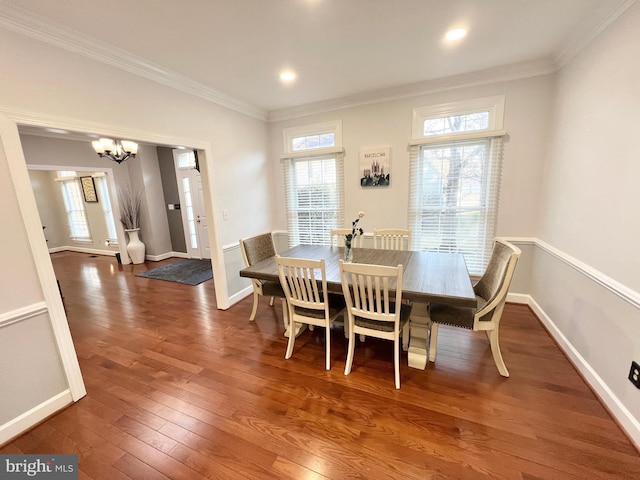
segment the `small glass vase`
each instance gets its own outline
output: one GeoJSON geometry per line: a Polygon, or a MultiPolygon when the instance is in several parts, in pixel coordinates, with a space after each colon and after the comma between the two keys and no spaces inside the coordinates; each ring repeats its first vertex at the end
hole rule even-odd
{"type": "Polygon", "coordinates": [[[351,246],[349,246],[345,245],[344,252],[344,262],[347,263],[352,263],[353,261],[353,251],[351,246]]]}

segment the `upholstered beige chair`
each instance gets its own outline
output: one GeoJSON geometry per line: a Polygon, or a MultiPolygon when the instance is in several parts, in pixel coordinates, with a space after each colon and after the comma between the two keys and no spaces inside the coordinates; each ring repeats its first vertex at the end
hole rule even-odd
{"type": "MultiPolygon", "coordinates": [[[[266,233],[255,236],[239,240],[242,253],[246,266],[251,266],[259,262],[276,254],[273,239],[271,233],[266,233]]],[[[253,306],[249,321],[255,320],[260,296],[270,296],[270,306],[273,306],[275,296],[284,298],[284,293],[279,282],[252,279],[252,283],[254,292],[253,297],[253,306]]]]}
{"type": "MultiPolygon", "coordinates": [[[[287,301],[289,324],[294,328],[301,324],[325,327],[325,341],[326,369],[330,371],[330,338],[331,324],[337,319],[342,317],[345,305],[344,298],[340,295],[330,295],[327,291],[325,260],[314,260],[277,256],[276,261],[280,282],[287,301]]],[[[288,359],[292,356],[296,335],[289,335],[288,343],[285,358],[288,359]]]]}
{"type": "Polygon", "coordinates": [[[373,233],[374,241],[374,248],[378,249],[397,250],[410,250],[411,246],[411,230],[405,229],[374,229],[373,233]]]}
{"type": "MultiPolygon", "coordinates": [[[[337,229],[332,229],[330,233],[330,245],[333,246],[344,247],[345,239],[345,235],[352,233],[352,229],[348,228],[339,228],[337,229]]],[[[362,248],[363,244],[364,236],[362,235],[357,235],[352,241],[352,248],[362,248]]]]}
{"type": "Polygon", "coordinates": [[[429,315],[431,323],[430,344],[430,359],[435,360],[439,324],[445,324],[477,331],[484,330],[489,340],[494,361],[501,375],[507,377],[509,373],[504,362],[499,345],[499,326],[508,291],[518,259],[521,253],[520,249],[503,240],[495,239],[491,258],[485,272],[474,286],[477,302],[477,308],[456,307],[434,304],[429,304],[429,315]]]}
{"type": "Polygon", "coordinates": [[[400,389],[400,374],[399,370],[400,354],[400,330],[402,335],[404,349],[408,349],[409,335],[409,319],[411,311],[411,305],[402,302],[402,289],[403,265],[395,267],[378,265],[351,263],[345,263],[340,259],[341,282],[348,316],[347,330],[349,335],[348,351],[345,369],[345,376],[350,373],[353,361],[356,338],[356,334],[390,340],[394,342],[395,387],[400,389]],[[395,290],[395,295],[390,294],[390,290],[395,290]]]}

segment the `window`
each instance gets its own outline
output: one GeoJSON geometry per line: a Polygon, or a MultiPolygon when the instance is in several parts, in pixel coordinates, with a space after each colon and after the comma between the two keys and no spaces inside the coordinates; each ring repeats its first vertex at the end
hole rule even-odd
{"type": "Polygon", "coordinates": [[[490,256],[495,232],[501,173],[502,147],[502,113],[504,106],[504,97],[493,97],[469,102],[414,110],[414,138],[411,143],[410,201],[409,214],[414,249],[463,253],[471,274],[480,274],[484,269],[490,256]]]}
{"type": "Polygon", "coordinates": [[[92,242],[83,201],[81,188],[75,172],[69,171],[62,171],[58,173],[58,179],[61,183],[63,199],[68,219],[70,238],[75,241],[82,242],[92,242]]]}
{"type": "Polygon", "coordinates": [[[343,153],[341,145],[340,122],[331,123],[284,129],[285,153],[283,157],[287,219],[290,246],[301,244],[329,244],[329,230],[342,226],[344,217],[343,158],[343,153]]]}
{"type": "Polygon", "coordinates": [[[117,234],[110,198],[108,190],[107,180],[105,176],[98,176],[93,178],[96,182],[98,193],[101,203],[108,235],[107,241],[109,245],[118,245],[117,234]]]}

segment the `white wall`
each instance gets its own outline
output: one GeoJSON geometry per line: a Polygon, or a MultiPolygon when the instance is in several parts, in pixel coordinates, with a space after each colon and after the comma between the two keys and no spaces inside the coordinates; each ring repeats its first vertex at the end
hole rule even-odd
{"type": "MultiPolygon", "coordinates": [[[[204,183],[209,190],[207,210],[211,235],[215,288],[220,308],[228,308],[227,275],[237,275],[237,271],[227,273],[222,245],[270,227],[274,209],[271,195],[270,173],[266,161],[266,127],[263,121],[213,104],[195,96],[181,92],[0,28],[0,62],[6,74],[0,75],[0,147],[12,146],[6,153],[0,150],[0,186],[4,208],[0,220],[3,225],[3,247],[0,251],[0,281],[4,289],[0,302],[0,323],[22,317],[25,308],[35,313],[44,312],[44,321],[23,323],[26,328],[20,335],[27,343],[29,338],[41,339],[47,345],[29,344],[37,358],[48,368],[37,368],[23,363],[20,344],[0,352],[0,369],[13,369],[34,385],[47,384],[49,378],[60,378],[60,372],[51,371],[61,364],[77,363],[46,247],[15,124],[10,119],[26,124],[73,129],[158,145],[184,145],[203,149],[202,161],[206,162],[204,183]],[[19,207],[21,203],[33,209],[33,216],[26,225],[19,207]],[[230,209],[230,219],[222,224],[222,209],[230,209]],[[251,188],[236,188],[248,181],[251,188]],[[25,197],[18,200],[18,190],[25,197]]],[[[0,443],[54,411],[70,399],[68,385],[75,400],[84,394],[79,369],[72,369],[66,386],[57,384],[44,392],[48,400],[43,402],[41,392],[35,397],[32,389],[9,388],[0,384],[0,443]]],[[[10,343],[14,335],[9,327],[0,327],[0,346],[10,343]]],[[[87,143],[87,156],[99,162],[87,143]]]]}
{"type": "Polygon", "coordinates": [[[394,227],[407,228],[408,218],[409,155],[408,146],[411,136],[412,108],[503,94],[506,96],[505,125],[508,134],[504,150],[503,182],[497,229],[498,235],[535,236],[539,211],[540,186],[542,182],[542,165],[546,152],[553,84],[553,76],[547,75],[527,79],[430,94],[369,105],[359,106],[273,123],[270,132],[272,173],[276,182],[277,204],[281,206],[276,218],[276,228],[286,230],[285,202],[282,169],[280,158],[283,152],[283,128],[341,119],[345,152],[345,221],[347,225],[357,216],[358,210],[364,210],[366,215],[360,224],[367,233],[376,228],[394,227]],[[361,188],[358,160],[358,149],[390,145],[392,150],[390,187],[381,188],[361,188]]]}
{"type": "Polygon", "coordinates": [[[637,243],[640,236],[639,196],[640,164],[640,136],[637,131],[637,119],[640,108],[640,4],[634,4],[559,73],[550,152],[545,173],[539,237],[552,248],[539,249],[533,263],[530,293],[546,316],[551,330],[557,332],[557,338],[568,345],[576,361],[626,429],[634,435],[636,445],[640,445],[640,391],[627,380],[632,360],[640,361],[640,256],[637,243]]]}

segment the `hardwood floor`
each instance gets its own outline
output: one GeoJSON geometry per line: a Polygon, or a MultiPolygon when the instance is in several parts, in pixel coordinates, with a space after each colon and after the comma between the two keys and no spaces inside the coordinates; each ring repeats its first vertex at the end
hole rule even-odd
{"type": "Polygon", "coordinates": [[[502,321],[501,348],[512,377],[505,379],[497,373],[485,335],[441,326],[437,362],[423,371],[409,368],[403,351],[400,390],[394,389],[392,343],[370,338],[356,347],[352,373],[344,377],[346,345],[341,329],[332,330],[332,370],[325,371],[323,329],[302,333],[290,360],[284,360],[286,345],[278,299],[273,309],[263,297],[255,323],[248,320],[252,304],[251,296],[225,312],[216,309],[212,280],[195,287],[134,276],[166,262],[119,266],[113,258],[63,252],[52,256],[88,393],[86,397],[0,449],[0,453],[78,453],[80,479],[245,479],[249,478],[328,479],[360,478],[377,479],[640,479],[640,455],[526,306],[508,304],[502,321]]]}

